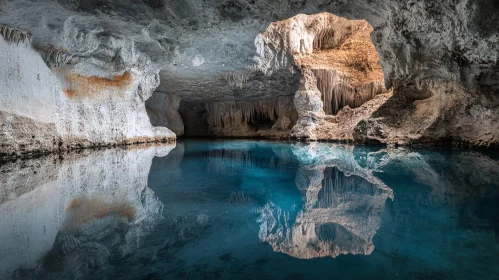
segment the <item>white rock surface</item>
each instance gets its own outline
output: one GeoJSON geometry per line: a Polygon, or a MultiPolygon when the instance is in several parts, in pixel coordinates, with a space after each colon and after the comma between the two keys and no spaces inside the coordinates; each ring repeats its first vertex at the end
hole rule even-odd
{"type": "Polygon", "coordinates": [[[28,152],[51,151],[73,147],[167,140],[175,139],[175,135],[165,127],[153,128],[145,111],[144,102],[138,94],[139,84],[150,83],[141,73],[133,75],[131,86],[125,91],[104,91],[94,92],[95,98],[72,98],[65,92],[64,87],[66,81],[62,75],[48,68],[39,53],[35,51],[28,42],[19,44],[7,41],[0,37],[0,60],[5,61],[1,66],[0,77],[0,114],[2,130],[0,136],[2,148],[0,153],[4,155],[18,154],[28,152]]]}

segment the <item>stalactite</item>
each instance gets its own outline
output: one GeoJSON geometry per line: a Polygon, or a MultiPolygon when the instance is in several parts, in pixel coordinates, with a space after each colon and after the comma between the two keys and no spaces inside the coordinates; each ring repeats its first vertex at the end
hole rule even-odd
{"type": "Polygon", "coordinates": [[[317,78],[317,86],[322,96],[321,96],[324,106],[324,112],[327,114],[336,114],[339,110],[348,105],[351,108],[355,108],[359,107],[366,102],[372,99],[377,95],[382,93],[383,87],[381,83],[374,81],[367,84],[357,86],[352,84],[351,79],[334,69],[314,69],[313,71],[317,78]]]}
{"type": "Polygon", "coordinates": [[[330,49],[334,47],[334,34],[335,36],[334,30],[330,29],[323,29],[316,33],[316,34],[313,41],[313,49],[316,50],[323,50],[330,49]]]}
{"type": "Polygon", "coordinates": [[[227,80],[230,87],[237,87],[241,89],[242,89],[243,85],[247,83],[249,79],[249,75],[246,73],[241,72],[237,71],[228,71],[223,74],[224,78],[227,80]]]}
{"type": "Polygon", "coordinates": [[[29,32],[14,28],[4,25],[0,24],[0,33],[2,36],[6,41],[15,43],[18,45],[21,43],[31,43],[32,36],[29,32]]]}
{"type": "Polygon", "coordinates": [[[225,127],[236,126],[245,123],[254,123],[257,119],[268,118],[274,122],[281,113],[279,109],[284,107],[278,105],[281,103],[290,101],[285,99],[292,99],[292,97],[277,97],[275,98],[271,98],[247,101],[221,102],[206,103],[206,109],[208,113],[208,123],[213,126],[218,127],[225,127]]]}
{"type": "Polygon", "coordinates": [[[49,45],[40,47],[35,48],[42,54],[42,56],[46,63],[52,67],[59,67],[64,65],[68,63],[73,57],[73,56],[67,49],[61,48],[56,47],[52,45],[49,45]]]}

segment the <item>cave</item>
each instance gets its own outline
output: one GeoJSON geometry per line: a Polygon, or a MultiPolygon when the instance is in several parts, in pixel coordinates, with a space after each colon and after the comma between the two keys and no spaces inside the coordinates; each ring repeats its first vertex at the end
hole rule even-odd
{"type": "Polygon", "coordinates": [[[267,29],[255,36],[256,55],[254,59],[256,63],[249,66],[253,71],[245,69],[223,71],[216,69],[209,74],[213,78],[207,79],[205,73],[212,68],[202,55],[195,55],[191,62],[192,67],[179,67],[179,62],[160,71],[160,84],[145,104],[152,125],[167,127],[179,137],[240,137],[285,138],[302,137],[300,130],[303,124],[296,126],[299,119],[305,119],[310,112],[324,123],[315,128],[319,133],[330,125],[340,126],[338,134],[346,134],[349,140],[353,139],[352,126],[367,118],[391,96],[391,91],[384,87],[384,76],[375,47],[371,40],[372,26],[364,20],[347,20],[326,12],[308,16],[300,15],[284,20],[271,23],[267,29]],[[320,93],[320,102],[323,108],[305,108],[314,102],[308,102],[303,110],[308,111],[297,113],[295,92],[302,90],[312,99],[317,98],[317,89],[320,93]],[[337,115],[346,107],[357,115],[355,121],[343,119],[333,120],[326,115],[337,115]],[[268,69],[268,59],[278,59],[285,64],[275,65],[268,69]],[[368,110],[361,106],[373,99],[368,110]]]}
{"type": "MultiPolygon", "coordinates": [[[[259,4],[235,1],[201,12],[200,4],[170,5],[162,1],[142,1],[142,11],[133,17],[125,3],[60,0],[55,5],[66,12],[54,16],[50,24],[35,24],[20,19],[15,15],[22,5],[3,1],[1,26],[3,59],[11,62],[4,71],[2,117],[27,128],[4,127],[8,134],[3,134],[4,155],[16,155],[95,146],[174,140],[178,137],[248,137],[409,145],[442,145],[480,147],[495,146],[498,138],[496,101],[497,83],[497,53],[494,34],[489,28],[496,18],[488,17],[491,24],[484,24],[484,15],[488,15],[489,0],[457,5],[441,23],[449,25],[460,13],[469,15],[469,21],[439,37],[425,19],[438,16],[434,5],[426,3],[390,6],[380,5],[375,10],[367,9],[363,2],[348,4],[332,2],[326,5],[298,4],[272,9],[278,12],[273,16],[261,11],[259,4]],[[29,69],[12,79],[10,65],[22,65],[29,56],[38,67],[35,77],[29,69]],[[247,106],[254,106],[257,116],[270,109],[278,112],[276,116],[269,115],[265,126],[253,123],[247,106]],[[84,13],[101,15],[102,19],[96,22],[86,17],[79,19],[84,13]],[[273,109],[258,105],[274,99],[273,109]],[[229,111],[210,110],[216,103],[229,111]],[[197,13],[206,19],[202,22],[191,16],[197,13]],[[131,29],[127,21],[140,23],[131,29]],[[260,11],[262,16],[255,18],[254,11],[260,11]],[[148,13],[157,13],[153,21],[148,13]],[[417,13],[414,19],[406,15],[417,13]],[[447,40],[433,40],[444,36],[447,40]],[[184,18],[177,22],[173,18],[184,18]]],[[[50,14],[42,4],[27,4],[31,9],[50,14]]]]}
{"type": "Polygon", "coordinates": [[[0,0],[0,237],[0,279],[323,279],[331,275],[344,279],[456,279],[499,279],[497,229],[499,166],[499,5],[497,0],[278,0],[0,0]]]}

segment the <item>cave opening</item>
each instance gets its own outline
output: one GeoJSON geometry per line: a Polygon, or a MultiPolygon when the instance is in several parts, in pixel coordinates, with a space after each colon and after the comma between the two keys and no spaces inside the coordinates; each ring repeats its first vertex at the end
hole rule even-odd
{"type": "Polygon", "coordinates": [[[312,70],[316,79],[316,87],[321,93],[321,99],[323,103],[323,110],[326,114],[335,115],[343,108],[347,106],[352,109],[357,108],[385,92],[384,75],[379,60],[379,56],[369,34],[374,30],[366,20],[348,20],[326,13],[322,13],[321,22],[312,20],[311,24],[314,25],[315,31],[311,50],[300,54],[301,67],[312,70]]]}
{"type": "Polygon", "coordinates": [[[179,108],[181,99],[176,95],[168,94],[157,90],[153,92],[150,98],[146,100],[145,105],[146,112],[152,125],[165,127],[169,129],[177,135],[177,137],[184,135],[184,125],[183,120],[179,113],[179,108]]]}
{"type": "Polygon", "coordinates": [[[277,116],[274,111],[274,114],[270,116],[263,112],[259,112],[255,110],[253,113],[254,117],[250,120],[248,121],[248,125],[253,127],[258,130],[261,129],[271,129],[275,122],[278,116],[277,116]]]}
{"type": "MultiPolygon", "coordinates": [[[[242,137],[292,137],[293,129],[301,116],[296,106],[295,93],[299,90],[301,79],[320,93],[321,108],[317,109],[327,115],[336,115],[346,107],[353,109],[359,108],[382,93],[386,93],[382,68],[378,61],[379,56],[370,36],[373,29],[366,20],[348,20],[329,13],[322,13],[311,15],[300,15],[281,21],[271,23],[265,31],[257,36],[255,43],[258,55],[257,64],[245,69],[207,71],[212,69],[203,58],[204,63],[192,63],[192,67],[169,66],[160,71],[161,82],[154,94],[146,103],[146,108],[152,124],[156,126],[166,126],[179,136],[242,137]]],[[[342,125],[352,127],[383,104],[384,100],[365,110],[360,110],[355,119],[336,120],[342,125]]],[[[351,128],[345,128],[350,130],[337,133],[352,135],[351,128]]],[[[309,97],[305,106],[310,106],[314,102],[309,97]]],[[[327,133],[328,127],[318,127],[327,133]]],[[[336,131],[326,137],[335,137],[336,131]]],[[[322,117],[326,120],[323,124],[332,120],[322,117]]],[[[202,56],[197,53],[194,58],[202,56]]]]}

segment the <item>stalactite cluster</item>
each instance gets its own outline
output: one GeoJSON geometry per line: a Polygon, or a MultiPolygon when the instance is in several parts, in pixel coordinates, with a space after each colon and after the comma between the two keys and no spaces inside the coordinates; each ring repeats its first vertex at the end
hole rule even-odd
{"type": "Polygon", "coordinates": [[[334,37],[335,33],[334,30],[330,29],[321,29],[315,36],[313,42],[313,49],[316,50],[323,50],[330,49],[334,47],[334,37]]]}
{"type": "Polygon", "coordinates": [[[32,36],[29,32],[14,28],[4,25],[0,24],[0,33],[5,40],[9,42],[13,42],[17,44],[22,43],[31,43],[32,36]]]}
{"type": "Polygon", "coordinates": [[[372,99],[377,95],[382,93],[383,89],[383,85],[379,82],[373,81],[367,84],[359,85],[354,85],[351,79],[334,69],[314,69],[313,71],[317,79],[317,87],[321,93],[321,97],[324,105],[324,112],[327,114],[335,114],[342,108],[348,105],[351,108],[355,108],[359,107],[364,103],[372,99]]]}
{"type": "Polygon", "coordinates": [[[228,71],[223,74],[224,78],[228,81],[230,87],[237,87],[241,89],[242,89],[243,85],[248,82],[249,78],[249,74],[237,71],[228,71]]]}
{"type": "Polygon", "coordinates": [[[254,123],[255,120],[264,118],[268,118],[273,121],[275,121],[281,113],[279,104],[285,102],[284,98],[293,98],[291,97],[275,97],[277,98],[272,98],[248,101],[220,102],[215,102],[206,104],[206,109],[208,113],[208,123],[213,126],[218,127],[225,127],[236,126],[245,123],[254,123]]]}
{"type": "Polygon", "coordinates": [[[56,47],[52,45],[48,45],[46,46],[38,47],[36,48],[42,55],[46,63],[52,67],[58,67],[62,66],[66,64],[71,60],[73,56],[67,49],[61,48],[56,47]]]}

